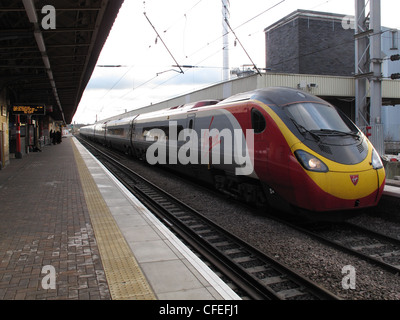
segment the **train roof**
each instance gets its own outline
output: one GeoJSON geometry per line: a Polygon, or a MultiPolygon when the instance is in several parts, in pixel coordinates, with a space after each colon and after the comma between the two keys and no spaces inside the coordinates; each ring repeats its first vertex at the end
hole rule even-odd
{"type": "Polygon", "coordinates": [[[138,116],[136,114],[135,116],[131,116],[123,118],[116,119],[108,121],[107,124],[109,126],[113,126],[124,125],[131,122],[133,120],[138,116]]]}
{"type": "Polygon", "coordinates": [[[242,101],[257,100],[271,106],[283,107],[292,104],[300,102],[313,102],[325,104],[329,104],[329,103],[313,95],[298,89],[295,89],[287,87],[268,87],[237,94],[219,102],[218,100],[202,100],[200,101],[168,108],[156,111],[147,112],[137,115],[110,121],[108,120],[97,122],[91,126],[105,125],[104,124],[116,125],[125,123],[134,119],[143,120],[147,118],[160,117],[173,115],[195,111],[199,109],[214,108],[218,106],[242,101]]]}
{"type": "Polygon", "coordinates": [[[235,95],[220,102],[219,104],[224,104],[243,101],[250,100],[256,100],[261,101],[269,105],[273,105],[281,107],[298,102],[314,102],[328,104],[327,102],[315,96],[298,89],[296,89],[285,87],[269,87],[267,88],[259,89],[235,95]]]}
{"type": "Polygon", "coordinates": [[[143,113],[137,116],[138,121],[139,120],[156,117],[170,116],[180,114],[185,114],[191,111],[195,111],[201,108],[210,107],[211,107],[217,104],[221,101],[219,100],[215,100],[209,99],[211,100],[202,100],[195,102],[190,103],[176,106],[154,111],[143,113]]]}

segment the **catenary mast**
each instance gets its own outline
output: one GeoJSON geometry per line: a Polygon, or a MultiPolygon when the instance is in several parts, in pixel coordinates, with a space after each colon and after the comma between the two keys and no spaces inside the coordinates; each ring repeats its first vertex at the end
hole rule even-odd
{"type": "Polygon", "coordinates": [[[222,4],[223,26],[223,81],[225,81],[229,80],[229,37],[228,32],[229,34],[228,26],[226,22],[227,21],[229,21],[230,15],[230,4],[229,0],[222,0],[222,4]]]}
{"type": "Polygon", "coordinates": [[[364,128],[374,146],[381,155],[385,152],[384,148],[383,125],[381,119],[382,97],[382,77],[381,28],[381,0],[371,0],[366,2],[366,0],[355,0],[355,45],[356,51],[355,55],[356,61],[356,68],[355,72],[356,82],[356,123],[359,127],[364,128]],[[368,94],[371,98],[368,104],[368,94]],[[368,11],[368,5],[370,10],[368,11]]]}

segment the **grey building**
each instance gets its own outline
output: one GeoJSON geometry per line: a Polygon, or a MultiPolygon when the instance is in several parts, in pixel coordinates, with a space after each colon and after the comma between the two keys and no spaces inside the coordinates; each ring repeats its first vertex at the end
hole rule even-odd
{"type": "Polygon", "coordinates": [[[297,10],[268,27],[264,30],[266,39],[266,68],[274,72],[305,74],[352,76],[355,70],[354,53],[355,49],[354,38],[354,30],[348,27],[344,29],[343,24],[346,15],[302,10],[297,10]]]}
{"type": "MultiPolygon", "coordinates": [[[[354,76],[355,70],[355,32],[350,23],[349,18],[355,19],[345,15],[303,10],[297,10],[268,27],[264,30],[266,39],[266,68],[272,72],[342,76],[354,76]]],[[[382,76],[389,79],[393,73],[400,73],[400,61],[391,61],[390,57],[400,53],[399,47],[400,37],[398,30],[382,27],[382,76]]],[[[384,125],[384,136],[387,152],[400,152],[400,106],[384,105],[382,109],[382,121],[384,125]]],[[[333,99],[326,99],[341,108],[354,119],[354,101],[346,103],[342,101],[333,99]]]]}

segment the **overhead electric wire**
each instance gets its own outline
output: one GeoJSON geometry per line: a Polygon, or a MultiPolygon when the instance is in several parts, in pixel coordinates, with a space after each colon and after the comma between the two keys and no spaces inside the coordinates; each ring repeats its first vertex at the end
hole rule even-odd
{"type": "Polygon", "coordinates": [[[158,77],[157,75],[139,85],[136,87],[135,87],[127,93],[122,96],[119,98],[118,98],[119,100],[122,99],[136,90],[141,87],[145,85],[153,80],[158,77]]]}
{"type": "MultiPolygon", "coordinates": [[[[234,31],[240,28],[263,15],[264,14],[269,11],[284,3],[287,0],[281,0],[281,1],[242,23],[236,27],[231,29],[228,33],[234,33],[234,31]]],[[[325,48],[301,55],[289,59],[283,60],[271,66],[276,66],[289,61],[305,56],[310,55],[342,45],[347,43],[350,41],[347,41],[331,47],[325,48]]],[[[188,56],[187,55],[185,60],[201,51],[208,47],[215,42],[221,39],[225,35],[223,35],[210,42],[209,42],[204,46],[195,51],[188,56]]],[[[158,77],[158,74],[150,79],[144,82],[129,92],[120,97],[119,99],[123,99],[128,95],[132,93],[137,89],[146,85],[158,77]]],[[[176,63],[175,67],[180,67],[181,71],[180,74],[174,76],[161,83],[157,84],[154,88],[156,88],[174,79],[179,76],[183,73],[182,67],[186,65],[179,65],[174,58],[175,63],[176,63]]],[[[219,53],[222,50],[220,49],[216,52],[196,64],[190,66],[190,68],[206,68],[208,67],[199,66],[200,63],[219,53]]],[[[183,16],[183,17],[187,18],[187,14],[200,4],[204,0],[200,0],[193,5],[183,16]]],[[[175,26],[177,22],[175,22],[167,28],[164,32],[165,33],[175,26]]],[[[162,40],[157,31],[158,38],[162,41],[162,40]]],[[[149,20],[145,13],[144,11],[145,16],[149,20]]],[[[168,51],[169,51],[165,44],[164,44],[168,51]]],[[[153,25],[151,26],[155,29],[153,25]]],[[[329,2],[329,0],[325,2],[329,2]]],[[[323,4],[317,5],[319,6],[323,4]]],[[[237,41],[238,40],[236,36],[237,41]]]]}
{"type": "Polygon", "coordinates": [[[233,30],[230,25],[227,19],[225,19],[225,21],[228,27],[231,31],[242,48],[247,56],[250,60],[257,72],[261,77],[262,75],[260,71],[257,67],[244,47],[241,42],[238,38],[233,30]]]}
{"type": "MultiPolygon", "coordinates": [[[[157,30],[152,23],[148,17],[146,13],[147,12],[143,12],[143,13],[147,20],[150,24],[156,33],[158,38],[160,39],[166,49],[177,65],[179,65],[175,58],[172,54],[170,50],[169,50],[167,46],[159,34],[157,30]]],[[[180,69],[181,73],[185,73],[184,72],[181,67],[180,69]]]]}
{"type": "MultiPolygon", "coordinates": [[[[282,0],[279,2],[272,6],[248,20],[244,22],[238,26],[233,28],[234,31],[242,27],[248,23],[259,17],[269,11],[286,1],[287,0],[282,0]]],[[[192,56],[205,49],[206,48],[210,45],[224,37],[227,34],[231,33],[229,30],[227,33],[222,35],[215,39],[209,42],[204,46],[198,49],[188,56],[192,56]]]]}
{"type": "MultiPolygon", "coordinates": [[[[134,66],[131,66],[120,78],[100,99],[101,100],[103,100],[111,90],[115,88],[122,80],[134,66]]],[[[101,114],[105,107],[104,105],[100,110],[99,114],[101,114]]]]}
{"type": "MultiPolygon", "coordinates": [[[[338,44],[337,45],[324,48],[317,50],[288,59],[280,61],[280,62],[273,65],[269,66],[270,67],[276,66],[289,61],[317,53],[337,47],[338,47],[345,44],[353,42],[355,40],[351,40],[349,41],[345,41],[338,44]]],[[[179,74],[178,74],[153,87],[153,89],[157,88],[161,86],[179,76],[181,75],[179,74]]],[[[195,65],[191,66],[191,68],[195,68],[199,64],[204,61],[217,54],[221,51],[219,50],[216,52],[199,62],[195,65]]],[[[156,78],[158,77],[156,76],[147,81],[138,86],[138,87],[134,88],[135,90],[140,87],[150,82],[156,78]]],[[[387,30],[385,31],[378,32],[375,34],[382,34],[391,30],[387,30]]],[[[120,99],[124,98],[124,97],[133,92],[134,91],[130,91],[130,92],[121,97],[120,99]]]]}
{"type": "MultiPolygon", "coordinates": [[[[194,8],[200,4],[203,0],[199,0],[196,4],[191,7],[183,16],[183,18],[187,18],[187,16],[194,8]]],[[[176,19],[176,21],[169,27],[167,28],[162,32],[166,33],[178,23],[182,18],[182,16],[180,19],[176,19]]]]}
{"type": "MultiPolygon", "coordinates": [[[[227,33],[228,35],[230,32],[234,33],[234,31],[250,22],[276,7],[287,0],[282,0],[279,2],[260,13],[248,20],[244,22],[227,33]]],[[[141,84],[119,98],[119,100],[124,98],[139,88],[149,83],[158,77],[158,75],[165,72],[160,72],[155,76],[141,84]]],[[[173,58],[176,64],[176,66],[180,68],[182,74],[184,73],[182,69],[179,64],[170,52],[155,28],[149,19],[146,14],[146,10],[144,10],[144,14],[148,21],[151,25],[155,31],[158,37],[161,40],[168,51],[173,58]]],[[[199,49],[190,55],[188,56],[193,56],[193,55],[207,47],[211,44],[221,39],[224,35],[223,35],[212,41],[207,43],[207,45],[199,49]]],[[[221,49],[218,49],[218,51],[207,57],[196,64],[190,66],[193,68],[196,67],[200,67],[199,64],[215,55],[220,53],[221,49]]],[[[174,75],[174,76],[159,84],[154,88],[156,88],[172,80],[180,75],[174,75]]],[[[204,0],[200,0],[183,16],[187,17],[187,14],[204,0]]],[[[165,33],[177,23],[174,23],[163,32],[165,33]]],[[[246,51],[242,46],[247,55],[248,55],[246,51]]],[[[261,72],[257,69],[259,73],[261,72]]],[[[188,57],[185,58],[188,59],[188,57]]],[[[254,63],[253,64],[255,67],[254,63]]]]}
{"type": "Polygon", "coordinates": [[[271,10],[281,4],[287,0],[282,0],[278,3],[277,3],[264,11],[250,19],[244,22],[240,25],[236,27],[235,28],[234,30],[240,29],[239,28],[255,19],[267,12],[271,10]]]}
{"type": "MultiPolygon", "coordinates": [[[[198,64],[199,64],[220,52],[220,50],[218,50],[218,51],[209,56],[196,64],[197,65],[183,65],[180,67],[184,68],[186,67],[191,69],[194,68],[217,68],[221,69],[223,67],[216,67],[198,66],[198,64]]],[[[139,88],[149,83],[158,77],[161,73],[158,73],[157,75],[139,85],[131,90],[127,93],[117,99],[120,100],[132,93],[139,88]]],[[[152,89],[155,89],[176,78],[180,76],[181,76],[181,74],[177,74],[154,86],[152,89]]],[[[131,97],[134,98],[136,97],[131,97]]]]}

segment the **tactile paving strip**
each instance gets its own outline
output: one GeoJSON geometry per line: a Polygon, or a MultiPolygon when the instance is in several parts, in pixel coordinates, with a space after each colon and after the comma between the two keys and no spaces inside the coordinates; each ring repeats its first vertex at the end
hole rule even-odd
{"type": "Polygon", "coordinates": [[[156,298],[152,290],[138,264],[115,221],[86,165],[74,143],[73,146],[74,154],[76,160],[87,205],[101,257],[108,283],[110,292],[113,300],[155,300],[156,298]]]}

